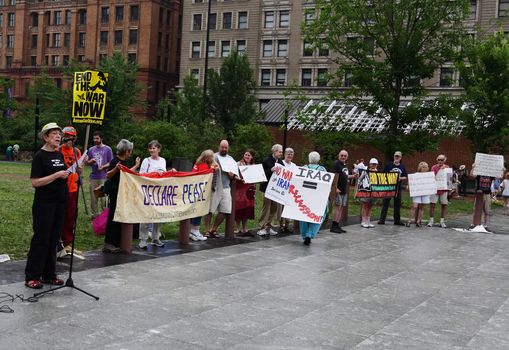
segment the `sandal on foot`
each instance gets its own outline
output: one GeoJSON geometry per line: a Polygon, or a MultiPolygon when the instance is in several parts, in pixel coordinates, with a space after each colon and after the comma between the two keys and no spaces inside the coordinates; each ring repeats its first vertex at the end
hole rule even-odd
{"type": "Polygon", "coordinates": [[[28,280],[26,281],[25,282],[25,286],[32,289],[39,289],[43,288],[43,285],[41,281],[39,280],[28,280]]]}
{"type": "Polygon", "coordinates": [[[64,285],[64,281],[61,279],[57,277],[53,277],[55,278],[48,279],[44,279],[43,278],[42,283],[47,284],[53,285],[55,286],[59,286],[64,285]]]}
{"type": "Polygon", "coordinates": [[[209,238],[211,238],[211,234],[210,231],[207,231],[203,233],[203,236],[209,238]]]}
{"type": "Polygon", "coordinates": [[[214,230],[210,232],[210,237],[218,239],[216,238],[219,238],[219,235],[217,231],[218,230],[214,230]]]}

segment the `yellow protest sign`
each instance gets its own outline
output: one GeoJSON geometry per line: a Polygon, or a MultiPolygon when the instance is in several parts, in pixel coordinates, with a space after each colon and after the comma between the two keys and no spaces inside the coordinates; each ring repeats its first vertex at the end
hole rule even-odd
{"type": "Polygon", "coordinates": [[[73,106],[72,111],[73,123],[97,124],[102,125],[104,118],[106,106],[106,100],[107,96],[106,89],[108,81],[108,73],[93,71],[86,71],[82,72],[75,72],[73,86],[73,106]]]}

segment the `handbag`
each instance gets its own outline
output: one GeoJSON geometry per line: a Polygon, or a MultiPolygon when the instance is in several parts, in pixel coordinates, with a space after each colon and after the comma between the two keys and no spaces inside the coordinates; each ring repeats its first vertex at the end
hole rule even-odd
{"type": "Polygon", "coordinates": [[[107,222],[109,213],[109,208],[105,208],[102,213],[92,220],[92,225],[94,233],[96,236],[105,235],[106,231],[107,222]]]}

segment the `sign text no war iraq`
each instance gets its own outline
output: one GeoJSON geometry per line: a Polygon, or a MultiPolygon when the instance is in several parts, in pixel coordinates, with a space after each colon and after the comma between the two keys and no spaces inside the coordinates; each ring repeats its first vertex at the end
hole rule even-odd
{"type": "Polygon", "coordinates": [[[83,72],[75,72],[73,86],[73,110],[72,108],[73,123],[78,123],[97,124],[102,125],[104,118],[106,106],[106,100],[107,96],[106,89],[108,81],[108,73],[93,71],[85,71],[83,72]]]}

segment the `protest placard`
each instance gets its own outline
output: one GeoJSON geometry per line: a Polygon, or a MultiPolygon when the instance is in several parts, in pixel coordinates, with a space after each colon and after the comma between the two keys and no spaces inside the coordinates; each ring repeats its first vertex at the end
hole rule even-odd
{"type": "Polygon", "coordinates": [[[361,174],[358,179],[357,191],[355,197],[358,198],[380,198],[395,197],[397,194],[397,190],[400,172],[381,172],[364,170],[361,174]]]}
{"type": "Polygon", "coordinates": [[[160,175],[156,173],[150,174],[138,174],[125,167],[122,167],[118,192],[117,204],[114,217],[114,221],[126,223],[152,223],[173,222],[205,215],[209,212],[212,193],[211,189],[212,183],[212,171],[197,173],[167,172],[160,175]]]}
{"type": "Polygon", "coordinates": [[[72,115],[73,123],[95,124],[102,125],[104,120],[106,105],[107,94],[106,89],[108,81],[108,73],[93,71],[85,71],[83,72],[75,72],[73,84],[73,100],[72,115]]]}
{"type": "Polygon", "coordinates": [[[284,208],[281,217],[319,224],[323,221],[325,212],[328,202],[328,196],[333,183],[335,174],[324,171],[316,170],[305,167],[299,167],[297,171],[293,174],[289,188],[287,192],[287,204],[284,208]]]}
{"type": "Polygon", "coordinates": [[[278,203],[285,205],[293,205],[291,199],[288,195],[288,190],[289,190],[291,181],[293,177],[294,173],[292,169],[288,169],[283,166],[279,164],[275,164],[275,170],[272,174],[267,185],[265,193],[265,197],[278,203]]]}
{"type": "Polygon", "coordinates": [[[473,175],[475,176],[479,175],[484,176],[495,177],[499,177],[503,176],[504,162],[504,156],[500,155],[493,155],[481,153],[476,153],[475,158],[475,165],[473,169],[473,175]]]}
{"type": "Polygon", "coordinates": [[[262,164],[258,164],[254,165],[244,166],[239,166],[239,170],[245,183],[250,184],[263,182],[267,182],[267,180],[262,164]]]}
{"type": "Polygon", "coordinates": [[[420,172],[418,173],[408,174],[408,178],[410,197],[424,196],[428,195],[437,194],[437,183],[435,179],[435,175],[434,172],[420,172]]]}
{"type": "Polygon", "coordinates": [[[237,176],[239,176],[239,171],[237,163],[231,156],[222,156],[218,154],[217,157],[220,166],[222,171],[227,172],[231,172],[237,176]]]}
{"type": "Polygon", "coordinates": [[[437,190],[450,190],[452,187],[452,168],[443,168],[445,169],[440,169],[435,176],[435,178],[437,186],[437,190]]]}
{"type": "Polygon", "coordinates": [[[75,173],[77,168],[77,167],[81,167],[82,164],[88,152],[88,150],[85,150],[85,151],[82,155],[77,161],[78,162],[73,163],[73,165],[66,170],[70,173],[75,173]]]}

